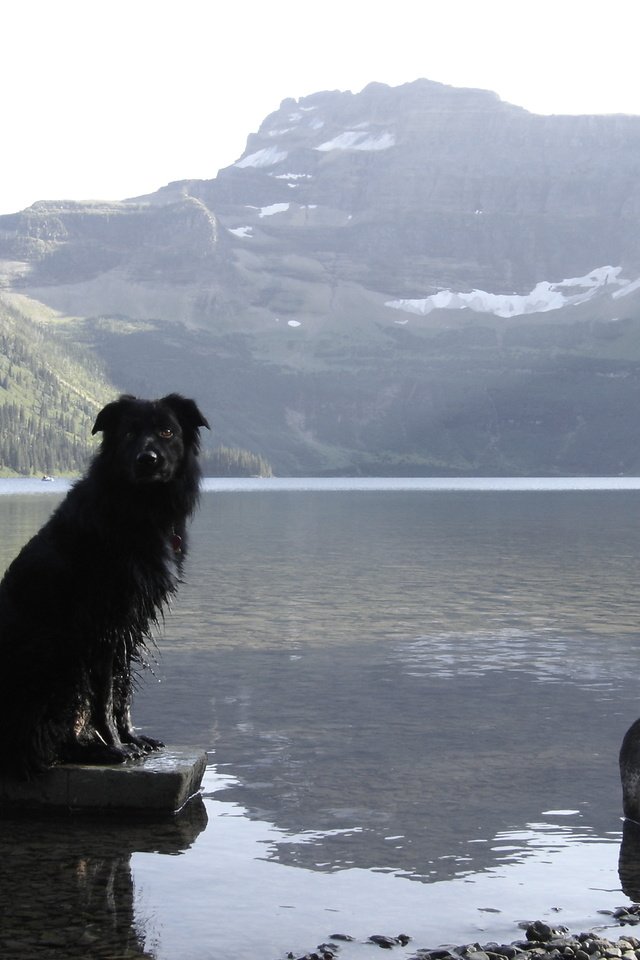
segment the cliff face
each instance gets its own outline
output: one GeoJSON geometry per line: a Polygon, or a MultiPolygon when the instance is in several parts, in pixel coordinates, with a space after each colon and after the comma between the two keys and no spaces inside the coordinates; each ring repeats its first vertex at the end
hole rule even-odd
{"type": "Polygon", "coordinates": [[[621,472],[638,468],[633,416],[640,370],[640,335],[637,325],[640,265],[640,117],[539,117],[503,102],[489,92],[457,89],[423,80],[397,88],[372,83],[359,94],[328,92],[285,102],[249,137],[243,157],[212,180],[176,182],[149,196],[114,204],[42,203],[0,220],[0,249],[5,286],[74,318],[69,334],[93,346],[122,388],[146,393],[172,388],[196,394],[218,422],[218,441],[249,447],[271,458],[278,472],[380,471],[385,472],[621,472]]]}
{"type": "Polygon", "coordinates": [[[227,226],[250,227],[327,262],[338,257],[338,274],[394,296],[423,296],[427,287],[481,288],[495,292],[523,291],[541,280],[585,275],[593,266],[638,259],[640,117],[538,117],[503,102],[488,92],[456,89],[424,81],[413,84],[393,89],[373,83],[360,94],[326,93],[283,104],[250,139],[240,161],[198,190],[227,226]]]}

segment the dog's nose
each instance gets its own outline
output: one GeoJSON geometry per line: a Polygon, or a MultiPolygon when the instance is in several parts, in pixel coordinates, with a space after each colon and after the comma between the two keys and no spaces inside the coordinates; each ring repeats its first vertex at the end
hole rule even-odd
{"type": "Polygon", "coordinates": [[[143,467],[151,467],[155,465],[159,458],[157,452],[152,449],[148,449],[139,453],[136,458],[136,462],[143,467]]]}

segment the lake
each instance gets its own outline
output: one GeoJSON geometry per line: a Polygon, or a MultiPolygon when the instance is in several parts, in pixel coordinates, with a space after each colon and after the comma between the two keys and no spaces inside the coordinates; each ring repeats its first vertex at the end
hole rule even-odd
{"type": "MultiPolygon", "coordinates": [[[[0,824],[0,955],[31,958],[122,957],[193,960],[297,957],[338,932],[363,940],[372,934],[410,934],[413,943],[393,950],[395,958],[443,943],[519,939],[521,921],[540,919],[578,931],[608,925],[602,912],[640,898],[634,891],[636,851],[626,847],[624,894],[618,871],[622,825],[617,753],[625,730],[639,716],[640,618],[640,480],[207,480],[182,588],[159,639],[156,664],[144,679],[134,704],[134,722],[172,745],[210,750],[203,798],[175,820],[159,823],[76,817],[5,817],[0,824]]],[[[0,565],[4,566],[48,515],[65,488],[63,482],[2,481],[0,565]]],[[[358,942],[341,946],[342,958],[375,956],[378,947],[358,942]]]]}

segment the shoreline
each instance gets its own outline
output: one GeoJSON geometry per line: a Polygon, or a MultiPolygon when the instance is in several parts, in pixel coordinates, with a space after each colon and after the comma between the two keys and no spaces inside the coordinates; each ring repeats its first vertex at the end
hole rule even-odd
{"type": "MultiPolygon", "coordinates": [[[[391,950],[398,947],[406,948],[400,953],[411,960],[640,960],[640,940],[630,933],[623,933],[615,940],[602,936],[595,930],[573,934],[564,926],[552,927],[541,920],[520,924],[524,932],[524,938],[515,940],[507,944],[490,941],[483,944],[476,942],[456,946],[447,944],[429,948],[415,946],[411,937],[405,933],[394,936],[373,934],[365,941],[358,941],[347,934],[336,933],[303,956],[289,951],[285,960],[338,960],[343,944],[351,943],[391,950]]],[[[640,904],[632,904],[627,907],[598,911],[622,926],[635,926],[640,924],[640,904]]]]}
{"type": "MultiPolygon", "coordinates": [[[[528,493],[607,493],[636,492],[640,490],[640,477],[603,477],[407,477],[268,477],[215,477],[203,476],[201,484],[201,493],[310,493],[347,492],[352,493],[385,492],[446,493],[503,493],[507,494],[528,493]]],[[[61,494],[67,492],[79,477],[75,475],[48,477],[0,477],[0,495],[23,494],[61,494]]]]}

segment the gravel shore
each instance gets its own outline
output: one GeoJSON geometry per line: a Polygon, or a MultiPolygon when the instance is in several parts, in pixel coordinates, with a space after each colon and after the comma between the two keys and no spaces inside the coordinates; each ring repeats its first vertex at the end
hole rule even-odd
{"type": "MultiPolygon", "coordinates": [[[[475,943],[457,946],[446,945],[434,948],[417,948],[411,955],[411,960],[640,960],[640,939],[627,934],[622,934],[618,940],[609,940],[592,931],[586,933],[572,934],[564,927],[552,927],[540,920],[522,925],[525,933],[524,938],[508,944],[489,942],[485,944],[475,943]]],[[[343,934],[334,934],[312,951],[299,957],[292,953],[288,954],[288,960],[332,960],[339,957],[341,942],[354,940],[350,936],[343,934]]],[[[610,923],[618,922],[622,925],[635,925],[640,923],[640,905],[634,904],[614,911],[600,911],[611,917],[610,923]]],[[[396,936],[372,935],[367,942],[380,948],[392,950],[399,946],[407,947],[411,939],[406,933],[396,936]]]]}

